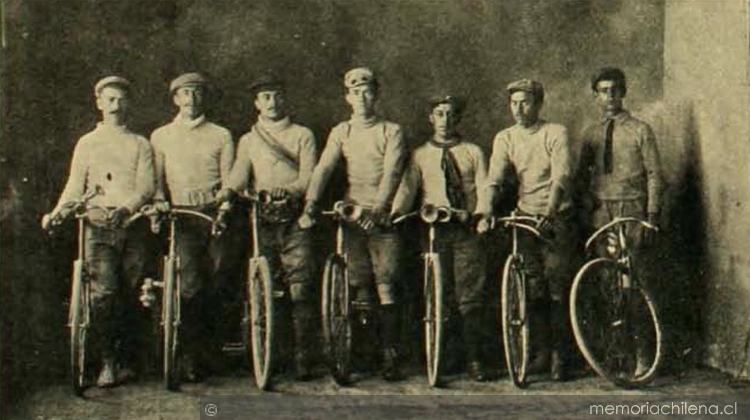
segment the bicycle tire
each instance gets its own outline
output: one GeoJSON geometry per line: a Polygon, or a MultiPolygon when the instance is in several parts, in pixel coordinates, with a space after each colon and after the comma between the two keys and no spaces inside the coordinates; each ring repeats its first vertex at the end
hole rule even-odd
{"type": "Polygon", "coordinates": [[[250,305],[250,329],[253,370],[256,386],[262,390],[268,390],[270,385],[273,359],[274,326],[274,310],[272,277],[268,260],[264,257],[250,259],[248,282],[248,286],[250,305]]]}
{"type": "Polygon", "coordinates": [[[524,274],[518,257],[511,255],[506,261],[503,272],[501,295],[502,328],[504,349],[507,367],[510,378],[516,387],[523,388],[528,387],[527,376],[527,371],[530,355],[529,328],[524,274]]]}
{"type": "Polygon", "coordinates": [[[89,294],[83,277],[85,276],[82,260],[75,260],[73,270],[73,281],[71,287],[71,297],[69,313],[70,343],[70,364],[71,382],[74,394],[78,396],[82,396],[85,389],[86,371],[86,355],[87,333],[89,314],[89,294]]]}
{"type": "Polygon", "coordinates": [[[623,299],[622,288],[617,287],[622,270],[615,260],[608,258],[597,258],[585,264],[576,275],[571,289],[570,304],[570,315],[575,339],[582,354],[588,363],[596,373],[619,387],[632,388],[644,385],[652,381],[663,357],[663,332],[656,305],[651,295],[643,286],[635,282],[637,294],[628,293],[625,301],[629,308],[623,308],[623,299]],[[654,344],[648,353],[654,353],[646,370],[640,374],[634,368],[638,360],[631,353],[634,334],[628,328],[631,323],[642,329],[640,336],[645,337],[645,341],[654,344]],[[643,315],[645,322],[638,322],[629,318],[636,312],[643,315]],[[619,370],[620,366],[625,366],[625,370],[619,370]]]}
{"type": "Polygon", "coordinates": [[[176,261],[166,257],[164,260],[164,281],[162,300],[163,351],[163,379],[164,385],[167,390],[175,390],[179,387],[178,368],[178,352],[179,314],[179,291],[177,290],[178,276],[176,261]]]}
{"type": "Polygon", "coordinates": [[[424,320],[426,361],[428,382],[431,387],[437,387],[440,383],[443,347],[444,311],[444,295],[441,265],[439,254],[435,253],[425,253],[424,276],[425,316],[424,320]]]}
{"type": "Polygon", "coordinates": [[[348,282],[346,275],[346,263],[340,256],[331,256],[325,266],[323,282],[322,311],[324,343],[330,370],[335,382],[340,385],[346,385],[350,384],[351,365],[352,327],[351,323],[348,282]]]}

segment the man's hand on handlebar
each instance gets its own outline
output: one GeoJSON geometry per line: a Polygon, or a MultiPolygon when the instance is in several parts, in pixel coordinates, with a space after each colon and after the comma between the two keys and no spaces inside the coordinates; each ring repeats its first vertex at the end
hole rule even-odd
{"type": "Polygon", "coordinates": [[[44,215],[41,221],[41,225],[42,229],[48,231],[55,227],[59,226],[64,221],[73,213],[73,208],[64,207],[56,212],[51,212],[44,215]]]}
{"type": "Polygon", "coordinates": [[[495,218],[489,215],[483,215],[480,219],[477,224],[477,233],[482,234],[486,233],[491,230],[495,228],[495,218]]]}
{"type": "Polygon", "coordinates": [[[152,208],[157,212],[160,213],[165,213],[169,212],[170,208],[170,205],[168,201],[162,200],[158,200],[156,201],[155,201],[152,208]]]}
{"type": "Polygon", "coordinates": [[[222,204],[226,202],[231,202],[234,198],[236,194],[235,191],[229,188],[223,188],[216,193],[215,198],[216,202],[220,204],[222,204]]]}
{"type": "MultiPolygon", "coordinates": [[[[651,246],[654,244],[656,236],[656,231],[645,227],[641,227],[642,240],[643,246],[651,246]]],[[[647,219],[648,223],[659,229],[659,213],[649,212],[647,219]]]]}
{"type": "Polygon", "coordinates": [[[385,226],[390,226],[391,222],[389,210],[384,206],[377,206],[368,211],[363,212],[357,222],[360,227],[365,230],[372,230],[376,225],[385,226]]]}
{"type": "Polygon", "coordinates": [[[280,201],[288,198],[290,194],[285,188],[277,187],[276,188],[272,188],[269,192],[272,200],[276,201],[280,201]]]}
{"type": "Polygon", "coordinates": [[[541,215],[538,219],[536,225],[537,229],[543,237],[547,238],[551,238],[554,236],[553,227],[553,217],[549,216],[541,215]]]}
{"type": "Polygon", "coordinates": [[[312,228],[316,223],[315,217],[316,213],[316,207],[314,203],[308,202],[306,204],[302,214],[298,219],[297,223],[300,229],[306,230],[312,228]]]}
{"type": "Polygon", "coordinates": [[[124,207],[119,207],[109,211],[107,217],[107,222],[116,227],[122,227],[124,222],[127,220],[130,215],[130,210],[124,207]]]}

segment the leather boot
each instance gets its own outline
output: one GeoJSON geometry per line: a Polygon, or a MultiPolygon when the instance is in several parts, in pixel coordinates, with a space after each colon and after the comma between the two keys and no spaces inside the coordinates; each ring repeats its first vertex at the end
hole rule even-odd
{"type": "Polygon", "coordinates": [[[474,310],[466,311],[463,315],[463,324],[464,336],[466,344],[467,360],[467,371],[472,380],[479,382],[484,382],[490,379],[486,369],[484,361],[483,348],[484,344],[482,330],[482,315],[481,310],[474,310]]]}
{"type": "Polygon", "coordinates": [[[566,343],[568,338],[567,331],[568,318],[565,306],[562,301],[553,300],[550,304],[550,345],[551,349],[550,360],[550,375],[552,380],[557,381],[563,381],[567,380],[566,363],[566,343]]]}
{"type": "Polygon", "coordinates": [[[293,325],[295,337],[295,357],[296,379],[302,381],[306,381],[313,378],[312,356],[313,352],[315,334],[314,325],[315,307],[306,303],[299,302],[294,304],[293,310],[293,325]]]}
{"type": "Polygon", "coordinates": [[[201,363],[204,349],[204,320],[201,302],[198,298],[193,298],[189,300],[183,298],[180,309],[181,315],[181,323],[183,327],[180,330],[181,335],[179,349],[180,356],[179,367],[181,380],[188,383],[195,383],[202,382],[205,378],[201,363]]]}
{"type": "Polygon", "coordinates": [[[351,357],[352,369],[357,372],[369,372],[373,370],[375,363],[375,353],[379,347],[372,346],[376,341],[375,321],[374,310],[372,306],[360,305],[358,308],[354,309],[350,315],[352,320],[352,353],[351,357]]]}
{"type": "Polygon", "coordinates": [[[385,380],[390,381],[396,381],[404,379],[400,370],[400,362],[397,347],[397,340],[400,335],[400,322],[401,316],[399,308],[396,304],[380,305],[381,313],[381,323],[382,327],[381,332],[381,343],[383,351],[383,370],[382,375],[385,380]]]}

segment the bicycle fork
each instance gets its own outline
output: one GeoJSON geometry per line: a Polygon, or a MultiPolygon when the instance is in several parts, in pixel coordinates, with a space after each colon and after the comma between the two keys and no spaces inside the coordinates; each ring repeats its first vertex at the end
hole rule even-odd
{"type": "MultiPolygon", "coordinates": [[[[512,235],[512,256],[518,263],[519,268],[518,273],[519,279],[517,292],[518,296],[518,305],[517,310],[512,314],[511,325],[518,328],[523,327],[527,321],[527,310],[526,287],[526,277],[525,270],[523,267],[525,263],[522,255],[518,251],[518,228],[513,224],[512,235]]],[[[515,211],[511,214],[515,217],[515,211]]]]}

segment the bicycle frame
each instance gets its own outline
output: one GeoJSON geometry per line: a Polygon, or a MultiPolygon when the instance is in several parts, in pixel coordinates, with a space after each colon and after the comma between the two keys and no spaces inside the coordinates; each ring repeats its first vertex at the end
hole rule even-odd
{"type": "MultiPolygon", "coordinates": [[[[253,370],[256,384],[259,389],[265,390],[269,387],[273,361],[274,323],[275,311],[274,299],[284,297],[284,292],[275,290],[268,260],[260,251],[259,222],[260,206],[274,201],[268,191],[259,191],[255,194],[245,194],[240,197],[251,203],[250,218],[251,237],[253,250],[249,260],[245,294],[244,311],[242,322],[244,332],[250,325],[250,334],[247,338],[248,346],[252,349],[253,370]]],[[[286,200],[278,200],[279,204],[286,200]]]]}
{"type": "Polygon", "coordinates": [[[358,221],[367,207],[342,201],[337,201],[331,210],[320,213],[330,217],[337,223],[335,251],[328,257],[323,275],[322,299],[321,310],[325,346],[329,359],[331,373],[335,382],[341,385],[348,385],[350,380],[350,367],[352,331],[352,308],[360,305],[363,309],[370,306],[366,303],[361,304],[350,301],[351,296],[347,266],[348,258],[345,248],[346,233],[344,227],[345,223],[358,221]]]}
{"type": "MultiPolygon", "coordinates": [[[[77,395],[82,396],[85,383],[85,376],[87,331],[91,324],[91,309],[90,305],[91,293],[91,285],[89,280],[85,242],[87,229],[87,221],[90,210],[98,210],[109,214],[109,210],[101,206],[91,204],[90,200],[96,196],[103,194],[101,187],[97,185],[79,200],[67,203],[62,207],[69,209],[76,220],[77,246],[77,255],[72,265],[71,294],[67,325],[70,329],[71,372],[73,388],[77,395]]],[[[136,220],[140,215],[135,215],[125,222],[124,227],[136,220]]],[[[63,223],[61,219],[51,221],[53,226],[63,223]]]]}
{"type": "Polygon", "coordinates": [[[591,252],[592,246],[606,234],[614,229],[616,233],[617,246],[613,249],[608,246],[607,250],[611,258],[615,260],[619,266],[623,268],[620,272],[622,274],[621,285],[625,290],[633,287],[631,276],[627,273],[632,273],[633,267],[633,261],[630,252],[625,229],[627,224],[635,224],[651,230],[658,231],[657,227],[649,223],[639,219],[631,217],[618,217],[601,227],[589,237],[586,243],[585,248],[587,252],[591,252]]]}
{"type": "MultiPolygon", "coordinates": [[[[345,268],[348,263],[348,257],[345,248],[345,234],[344,225],[348,222],[356,222],[366,208],[357,204],[339,201],[334,204],[332,211],[323,211],[322,214],[333,218],[337,223],[335,246],[334,254],[330,257],[339,258],[343,261],[345,268]]],[[[345,302],[349,302],[350,293],[349,286],[348,270],[344,269],[345,298],[345,302]]],[[[350,317],[350,305],[347,304],[342,315],[346,317],[350,317]]]]}
{"type": "MultiPolygon", "coordinates": [[[[662,355],[662,331],[656,306],[646,287],[635,274],[635,262],[630,251],[626,227],[630,224],[657,231],[657,227],[645,221],[631,217],[618,217],[598,229],[586,242],[586,251],[591,253],[593,245],[603,240],[607,241],[607,256],[599,256],[590,260],[580,269],[575,278],[571,289],[570,310],[573,332],[578,346],[589,365],[601,376],[619,386],[628,388],[641,385],[651,381],[659,365],[662,355]],[[603,327],[614,332],[606,336],[604,343],[608,345],[610,336],[615,338],[614,346],[628,352],[633,351],[630,347],[618,341],[618,336],[636,340],[640,333],[632,328],[643,328],[633,324],[632,315],[634,301],[651,318],[649,326],[653,328],[654,352],[650,365],[643,365],[641,370],[640,357],[636,354],[635,361],[623,359],[621,353],[613,353],[606,347],[598,347],[601,337],[596,334],[589,336],[587,326],[595,325],[597,321],[585,322],[586,315],[579,316],[579,302],[584,302],[580,308],[585,308],[586,298],[579,298],[580,290],[604,281],[606,286],[608,280],[596,276],[596,269],[608,267],[614,272],[614,277],[610,281],[615,289],[613,297],[608,296],[602,304],[611,306],[615,310],[613,319],[606,321],[603,327]],[[631,362],[636,364],[635,371],[631,373],[627,371],[631,362]],[[623,360],[627,363],[625,372],[618,369],[623,360]],[[610,360],[616,361],[617,369],[610,369],[610,360]]],[[[646,328],[645,333],[650,336],[650,330],[646,328]]]]}
{"type": "Polygon", "coordinates": [[[527,380],[527,369],[530,357],[529,342],[529,329],[527,303],[526,276],[524,266],[525,262],[523,256],[519,251],[519,230],[524,230],[543,242],[549,242],[538,230],[530,224],[537,224],[537,219],[529,216],[518,216],[514,210],[510,216],[497,219],[497,221],[504,223],[505,227],[510,227],[512,235],[512,245],[511,254],[507,257],[503,271],[501,290],[502,331],[506,362],[511,380],[518,388],[524,388],[528,385],[527,380]]]}
{"type": "Polygon", "coordinates": [[[450,223],[454,218],[464,222],[468,220],[468,212],[457,210],[447,207],[437,207],[430,204],[425,204],[420,208],[418,215],[423,222],[428,225],[428,246],[427,251],[423,253],[424,264],[423,281],[423,295],[425,299],[425,314],[424,318],[425,342],[428,382],[432,387],[436,387],[440,382],[444,336],[444,330],[447,310],[444,300],[445,279],[442,274],[442,263],[440,254],[436,249],[435,244],[437,236],[437,225],[450,223]]]}
{"type": "MultiPolygon", "coordinates": [[[[211,223],[213,236],[220,234],[218,223],[221,214],[215,219],[201,212],[182,208],[170,208],[165,214],[169,224],[168,253],[163,259],[163,277],[161,281],[151,281],[147,279],[142,288],[142,293],[147,294],[154,287],[163,289],[160,321],[160,325],[164,330],[164,376],[166,389],[173,389],[177,386],[172,376],[175,372],[176,354],[178,346],[179,328],[181,324],[181,295],[180,270],[180,259],[176,252],[176,223],[178,218],[182,216],[192,216],[211,223]]],[[[150,209],[142,211],[142,215],[156,215],[158,211],[150,209]]],[[[157,231],[159,225],[152,222],[152,230],[157,231]]],[[[150,306],[145,300],[143,306],[150,306]]]]}

